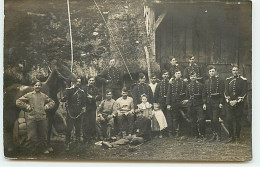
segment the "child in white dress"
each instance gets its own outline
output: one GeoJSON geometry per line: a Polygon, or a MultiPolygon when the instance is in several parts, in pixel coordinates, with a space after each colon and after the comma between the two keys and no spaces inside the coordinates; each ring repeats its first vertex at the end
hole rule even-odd
{"type": "Polygon", "coordinates": [[[161,131],[165,129],[167,126],[167,122],[164,114],[160,108],[160,104],[159,103],[155,103],[153,104],[154,110],[152,112],[151,123],[151,127],[152,131],[156,138],[157,137],[162,138],[162,134],[161,131]]]}

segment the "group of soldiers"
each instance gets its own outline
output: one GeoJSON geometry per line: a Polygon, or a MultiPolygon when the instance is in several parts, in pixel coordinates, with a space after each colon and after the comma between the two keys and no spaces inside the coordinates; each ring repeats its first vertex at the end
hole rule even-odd
{"type": "MultiPolygon", "coordinates": [[[[122,79],[119,71],[115,66],[115,59],[110,60],[109,68],[96,77],[89,77],[87,86],[81,87],[81,79],[77,79],[77,82],[71,87],[66,89],[65,95],[61,101],[66,102],[67,116],[66,150],[70,150],[71,134],[74,125],[75,131],[76,143],[80,143],[80,138],[81,130],[83,133],[83,142],[88,144],[92,140],[111,140],[115,137],[132,136],[137,134],[136,127],[136,115],[137,105],[142,103],[142,96],[145,95],[149,103],[159,103],[161,109],[167,121],[167,127],[165,131],[166,136],[171,137],[180,137],[183,133],[184,129],[190,128],[192,136],[199,139],[205,139],[206,115],[211,121],[211,125],[212,137],[210,141],[221,141],[221,129],[219,120],[224,104],[227,109],[226,122],[229,133],[229,137],[226,143],[237,141],[240,137],[241,125],[241,121],[243,114],[243,104],[247,91],[247,79],[240,75],[238,66],[232,66],[232,76],[223,81],[218,75],[217,68],[211,65],[208,68],[208,78],[205,77],[200,66],[196,64],[194,56],[189,56],[189,64],[185,69],[178,65],[176,58],[170,56],[170,67],[161,71],[161,75],[162,79],[157,83],[159,77],[155,74],[151,75],[151,84],[146,83],[146,76],[142,73],[139,74],[139,82],[129,91],[126,86],[122,87],[122,79]],[[103,83],[105,87],[105,97],[98,106],[97,104],[98,99],[101,95],[98,88],[95,85],[95,81],[99,81],[103,83]],[[183,123],[183,120],[188,120],[190,127],[183,123]]],[[[17,106],[21,105],[22,99],[17,99],[17,106]]],[[[51,106],[52,101],[48,100],[51,106]]],[[[46,109],[52,108],[50,106],[46,109]]]]}

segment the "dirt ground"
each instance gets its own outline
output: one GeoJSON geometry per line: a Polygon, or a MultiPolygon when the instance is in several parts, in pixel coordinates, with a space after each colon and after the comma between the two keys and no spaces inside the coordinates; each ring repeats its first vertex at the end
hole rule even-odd
{"type": "MultiPolygon", "coordinates": [[[[6,153],[6,156],[11,158],[26,159],[30,158],[42,160],[69,161],[88,161],[109,162],[113,161],[122,162],[132,161],[145,162],[153,161],[160,162],[214,162],[218,161],[223,162],[227,161],[240,162],[249,161],[252,159],[251,128],[247,126],[242,129],[240,143],[235,143],[225,144],[224,142],[228,135],[223,135],[223,140],[219,142],[210,142],[207,140],[203,142],[194,139],[190,137],[184,136],[178,139],[165,137],[161,139],[158,138],[136,146],[126,145],[119,146],[115,148],[107,148],[93,144],[86,145],[80,144],[81,145],[72,144],[70,151],[65,151],[64,142],[64,138],[53,138],[52,141],[54,152],[49,154],[31,155],[24,151],[16,153],[6,153]]],[[[208,134],[207,139],[211,138],[208,134]]]]}

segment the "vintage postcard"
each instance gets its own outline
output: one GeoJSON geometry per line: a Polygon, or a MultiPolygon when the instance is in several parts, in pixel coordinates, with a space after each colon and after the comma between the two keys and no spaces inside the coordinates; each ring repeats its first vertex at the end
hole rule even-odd
{"type": "Polygon", "coordinates": [[[4,74],[3,99],[4,155],[6,159],[26,159],[70,161],[121,162],[212,162],[244,162],[252,160],[252,1],[243,0],[104,0],[4,0],[4,74]]]}

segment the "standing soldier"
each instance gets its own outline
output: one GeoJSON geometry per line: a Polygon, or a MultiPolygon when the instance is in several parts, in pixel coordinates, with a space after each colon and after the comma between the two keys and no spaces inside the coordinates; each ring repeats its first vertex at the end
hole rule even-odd
{"type": "Polygon", "coordinates": [[[203,112],[203,109],[205,110],[205,107],[203,108],[203,103],[204,105],[206,101],[203,84],[197,81],[197,77],[195,72],[191,72],[190,77],[191,82],[188,85],[186,91],[186,96],[188,100],[186,100],[182,103],[189,103],[187,104],[188,108],[188,115],[190,116],[191,120],[191,127],[192,133],[195,138],[202,138],[202,140],[204,140],[205,134],[205,116],[203,112]]]}
{"type": "Polygon", "coordinates": [[[31,150],[37,150],[42,149],[45,154],[49,154],[49,150],[47,148],[47,121],[46,112],[44,111],[51,109],[55,106],[55,102],[51,99],[45,94],[41,92],[42,83],[40,81],[36,81],[35,85],[34,86],[34,91],[28,93],[16,100],[16,105],[27,112],[28,112],[27,121],[27,138],[28,146],[32,146],[31,150]]]}
{"type": "Polygon", "coordinates": [[[169,82],[169,72],[168,72],[165,70],[163,70],[162,73],[162,78],[163,78],[157,85],[155,91],[154,98],[154,102],[156,103],[160,103],[161,109],[166,117],[167,112],[166,105],[166,100],[168,88],[169,82]]]}
{"type": "Polygon", "coordinates": [[[90,77],[88,80],[88,84],[87,85],[84,89],[85,95],[86,110],[87,110],[83,117],[83,126],[82,124],[83,129],[83,133],[84,143],[87,143],[91,141],[89,140],[95,139],[96,135],[96,111],[97,107],[96,102],[99,97],[98,90],[95,86],[95,79],[94,77],[90,77]]]}
{"type": "Polygon", "coordinates": [[[113,96],[114,99],[116,99],[120,97],[121,95],[121,86],[122,81],[119,70],[115,67],[115,59],[111,59],[109,63],[109,68],[106,70],[102,72],[102,74],[97,76],[96,78],[104,84],[106,84],[106,89],[111,89],[113,96]]]}
{"type": "Polygon", "coordinates": [[[221,80],[217,74],[217,72],[215,66],[209,66],[208,71],[209,69],[209,74],[210,78],[207,80],[205,82],[206,101],[206,105],[204,105],[204,109],[206,106],[207,114],[208,114],[211,121],[213,135],[210,141],[219,141],[221,136],[220,126],[219,119],[221,112],[222,107],[223,109],[224,93],[224,81],[221,80]]]}
{"type": "Polygon", "coordinates": [[[247,79],[239,75],[239,70],[237,65],[233,66],[232,71],[233,76],[230,77],[226,79],[225,88],[225,98],[228,105],[227,106],[227,119],[229,134],[229,138],[227,142],[228,143],[238,140],[240,137],[240,135],[243,112],[244,99],[247,93],[247,79]],[[236,127],[234,132],[233,125],[233,120],[234,122],[236,127]]]}
{"type": "Polygon", "coordinates": [[[198,67],[200,66],[196,63],[195,62],[195,57],[192,55],[190,55],[189,58],[189,66],[184,69],[184,79],[185,81],[189,81],[190,77],[190,73],[193,72],[195,72],[197,77],[197,79],[199,82],[203,82],[203,73],[201,67],[198,67]]]}
{"type": "Polygon", "coordinates": [[[85,111],[86,111],[85,104],[85,96],[84,92],[80,87],[81,83],[81,79],[77,79],[76,83],[71,87],[66,89],[65,95],[62,101],[67,101],[66,105],[67,111],[67,116],[66,121],[67,125],[66,140],[66,151],[70,150],[71,133],[74,125],[75,129],[76,143],[79,144],[80,142],[80,134],[81,130],[82,116],[85,111]]]}
{"type": "Polygon", "coordinates": [[[153,99],[153,94],[151,88],[148,84],[145,83],[146,79],[145,75],[142,73],[140,73],[139,76],[139,83],[135,86],[134,87],[132,91],[134,105],[136,110],[138,103],[139,105],[142,101],[141,100],[141,95],[145,94],[147,97],[147,101],[152,104],[154,100],[153,99]]]}
{"type": "Polygon", "coordinates": [[[169,69],[169,74],[170,78],[174,78],[175,77],[175,73],[177,69],[180,70],[181,73],[183,73],[183,69],[177,62],[176,58],[172,56],[170,56],[170,63],[171,65],[169,69]]]}
{"type": "Polygon", "coordinates": [[[181,72],[178,68],[175,72],[175,78],[169,86],[168,89],[166,102],[167,106],[167,109],[171,112],[166,116],[167,120],[169,135],[169,137],[172,137],[173,130],[174,128],[175,133],[175,137],[179,137],[180,135],[180,129],[184,128],[182,126],[181,119],[185,111],[186,106],[185,106],[183,101],[186,100],[186,94],[187,82],[186,82],[182,79],[181,78],[181,72]]]}

